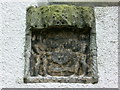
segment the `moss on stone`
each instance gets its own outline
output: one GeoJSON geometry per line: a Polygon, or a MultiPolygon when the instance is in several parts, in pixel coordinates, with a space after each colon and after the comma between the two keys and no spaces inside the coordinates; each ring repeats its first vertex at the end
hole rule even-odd
{"type": "Polygon", "coordinates": [[[50,27],[50,26],[63,25],[76,26],[77,28],[92,27],[92,25],[94,21],[94,9],[91,7],[85,7],[70,5],[47,5],[49,6],[34,7],[32,6],[27,9],[27,26],[30,27],[38,28],[40,29],[50,27]]]}

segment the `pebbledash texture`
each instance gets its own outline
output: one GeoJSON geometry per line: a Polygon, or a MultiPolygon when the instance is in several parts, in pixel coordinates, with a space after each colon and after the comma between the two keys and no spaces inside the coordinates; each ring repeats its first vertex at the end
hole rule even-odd
{"type": "Polygon", "coordinates": [[[26,35],[25,56],[25,71],[24,82],[27,83],[45,83],[49,82],[78,83],[93,83],[93,84],[98,82],[98,78],[97,59],[97,52],[96,37],[96,33],[94,12],[94,8],[92,7],[87,7],[71,5],[46,5],[48,6],[44,6],[36,7],[32,6],[27,9],[26,22],[27,27],[26,30],[26,35]]]}

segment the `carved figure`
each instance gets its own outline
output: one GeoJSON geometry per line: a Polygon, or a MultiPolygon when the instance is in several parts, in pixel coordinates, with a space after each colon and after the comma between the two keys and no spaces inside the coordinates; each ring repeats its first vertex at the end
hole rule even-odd
{"type": "Polygon", "coordinates": [[[83,54],[82,53],[80,63],[82,64],[83,74],[84,77],[87,73],[88,69],[88,64],[86,62],[86,56],[87,55],[83,54]]]}

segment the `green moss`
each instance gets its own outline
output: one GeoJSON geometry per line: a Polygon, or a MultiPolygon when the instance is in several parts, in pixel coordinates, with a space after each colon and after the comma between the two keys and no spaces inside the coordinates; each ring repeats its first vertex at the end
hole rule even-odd
{"type": "Polygon", "coordinates": [[[37,7],[37,8],[32,6],[27,9],[27,26],[29,27],[40,28],[38,29],[46,28],[50,26],[61,25],[65,25],[76,26],[78,28],[82,28],[88,26],[88,27],[92,27],[92,24],[94,20],[94,11],[92,7],[83,7],[71,5],[47,5],[49,6],[45,6],[37,7]]]}

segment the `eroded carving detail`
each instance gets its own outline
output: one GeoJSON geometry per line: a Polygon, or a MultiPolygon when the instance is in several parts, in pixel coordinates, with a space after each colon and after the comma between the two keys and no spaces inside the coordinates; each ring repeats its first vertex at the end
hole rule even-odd
{"type": "Polygon", "coordinates": [[[37,7],[39,8],[32,7],[28,8],[27,13],[27,27],[26,31],[27,35],[27,40],[31,44],[26,44],[26,49],[27,49],[29,45],[30,50],[27,59],[28,65],[29,65],[26,71],[27,78],[26,78],[25,82],[71,82],[92,83],[96,83],[98,80],[97,72],[96,55],[96,34],[93,8],[91,7],[79,7],[71,5],[72,6],[66,5],[47,5],[49,6],[37,7]],[[29,78],[27,77],[30,76],[29,78]]]}
{"type": "MultiPolygon", "coordinates": [[[[51,28],[54,30],[45,30],[40,32],[40,31],[33,32],[32,39],[32,58],[34,58],[35,62],[34,60],[35,64],[31,67],[34,67],[34,70],[31,71],[35,73],[31,73],[31,75],[36,76],[36,75],[40,75],[45,76],[45,75],[58,76],[63,76],[80,75],[87,75],[88,70],[88,66],[87,61],[89,58],[89,44],[90,40],[89,35],[89,31],[86,33],[80,32],[80,29],[76,29],[76,31],[73,31],[74,28],[66,30],[68,28],[64,27],[66,28],[62,27],[64,28],[51,28]]],[[[30,62],[33,63],[33,60],[30,62]]]]}

